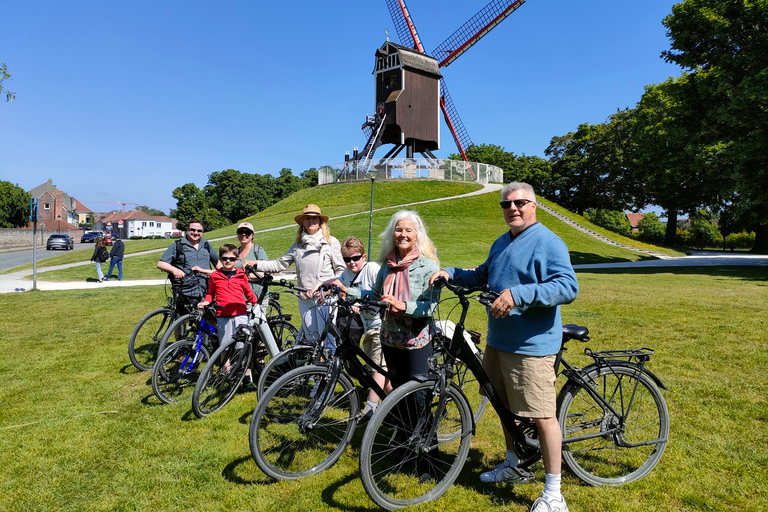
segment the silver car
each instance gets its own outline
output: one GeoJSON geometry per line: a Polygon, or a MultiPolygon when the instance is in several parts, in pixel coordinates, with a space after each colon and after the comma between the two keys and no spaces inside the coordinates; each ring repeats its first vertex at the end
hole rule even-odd
{"type": "Polygon", "coordinates": [[[70,235],[66,234],[53,234],[47,239],[46,250],[58,249],[71,250],[74,248],[74,239],[70,235]]]}

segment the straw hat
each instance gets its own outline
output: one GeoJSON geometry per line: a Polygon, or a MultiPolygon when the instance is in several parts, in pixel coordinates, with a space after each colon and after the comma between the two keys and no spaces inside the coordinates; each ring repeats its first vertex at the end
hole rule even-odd
{"type": "Polygon", "coordinates": [[[320,217],[322,223],[328,223],[329,217],[321,214],[321,210],[317,205],[313,204],[309,204],[303,208],[302,213],[293,218],[298,225],[303,225],[303,221],[305,217],[310,216],[316,216],[320,217]]]}

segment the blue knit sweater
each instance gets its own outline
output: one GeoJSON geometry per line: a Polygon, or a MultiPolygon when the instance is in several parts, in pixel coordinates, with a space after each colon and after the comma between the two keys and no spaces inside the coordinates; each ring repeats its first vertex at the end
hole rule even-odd
{"type": "Polygon", "coordinates": [[[513,238],[509,231],[497,239],[491,247],[487,260],[474,270],[463,270],[459,268],[447,268],[452,283],[467,287],[488,284],[493,291],[500,292],[510,288],[515,306],[508,316],[498,319],[488,312],[487,344],[499,350],[523,355],[540,356],[555,354],[559,351],[562,337],[562,323],[560,315],[560,305],[572,302],[578,294],[578,284],[565,243],[549,229],[537,222],[513,238]]]}

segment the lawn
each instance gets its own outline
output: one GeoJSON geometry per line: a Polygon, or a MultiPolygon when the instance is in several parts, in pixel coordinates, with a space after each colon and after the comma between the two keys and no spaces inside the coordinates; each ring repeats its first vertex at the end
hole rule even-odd
{"type": "MultiPolygon", "coordinates": [[[[238,395],[226,408],[201,421],[193,417],[188,402],[161,406],[148,385],[148,374],[135,372],[127,358],[127,342],[134,324],[146,311],[164,302],[162,286],[0,295],[0,306],[8,312],[2,321],[0,373],[4,378],[0,414],[2,466],[0,470],[0,511],[253,511],[376,510],[360,484],[357,458],[361,432],[338,463],[328,471],[297,482],[272,482],[260,472],[250,457],[247,440],[248,424],[255,401],[254,394],[238,395]]],[[[572,511],[762,511],[768,509],[768,405],[766,401],[766,319],[768,315],[768,269],[724,266],[720,268],[579,271],[580,295],[574,303],[563,308],[563,321],[589,326],[592,339],[587,345],[594,349],[647,346],[658,350],[649,367],[668,385],[665,394],[671,417],[670,442],[658,467],[642,481],[616,488],[592,488],[564,471],[564,491],[572,511]]],[[[543,468],[536,463],[537,483],[498,487],[478,483],[478,473],[501,460],[504,445],[492,410],[480,421],[468,460],[457,482],[440,500],[417,508],[432,511],[526,511],[543,487],[543,468]]],[[[474,306],[469,326],[484,331],[484,311],[474,306]]],[[[581,346],[574,345],[568,353],[570,361],[585,364],[581,346]]],[[[286,295],[284,303],[296,307],[286,295]]]]}

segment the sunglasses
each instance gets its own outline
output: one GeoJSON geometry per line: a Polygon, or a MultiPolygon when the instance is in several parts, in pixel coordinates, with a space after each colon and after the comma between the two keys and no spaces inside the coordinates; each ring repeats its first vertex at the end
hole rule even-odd
{"type": "Polygon", "coordinates": [[[513,203],[517,209],[519,209],[524,207],[526,204],[534,202],[530,200],[524,199],[517,199],[519,200],[509,201],[510,200],[500,202],[502,209],[509,209],[513,203]]]}
{"type": "Polygon", "coordinates": [[[343,257],[343,261],[346,263],[348,263],[352,261],[356,262],[360,260],[363,256],[364,255],[357,255],[355,256],[347,257],[343,257]]]}
{"type": "Polygon", "coordinates": [[[189,233],[190,232],[197,233],[203,233],[204,230],[202,229],[188,228],[189,233]]]}
{"type": "Polygon", "coordinates": [[[248,236],[253,235],[253,232],[249,231],[244,231],[244,230],[242,231],[237,231],[237,235],[240,236],[248,236]]]}
{"type": "Polygon", "coordinates": [[[237,261],[238,258],[236,257],[231,257],[221,256],[219,259],[225,262],[233,262],[237,261]]]}

